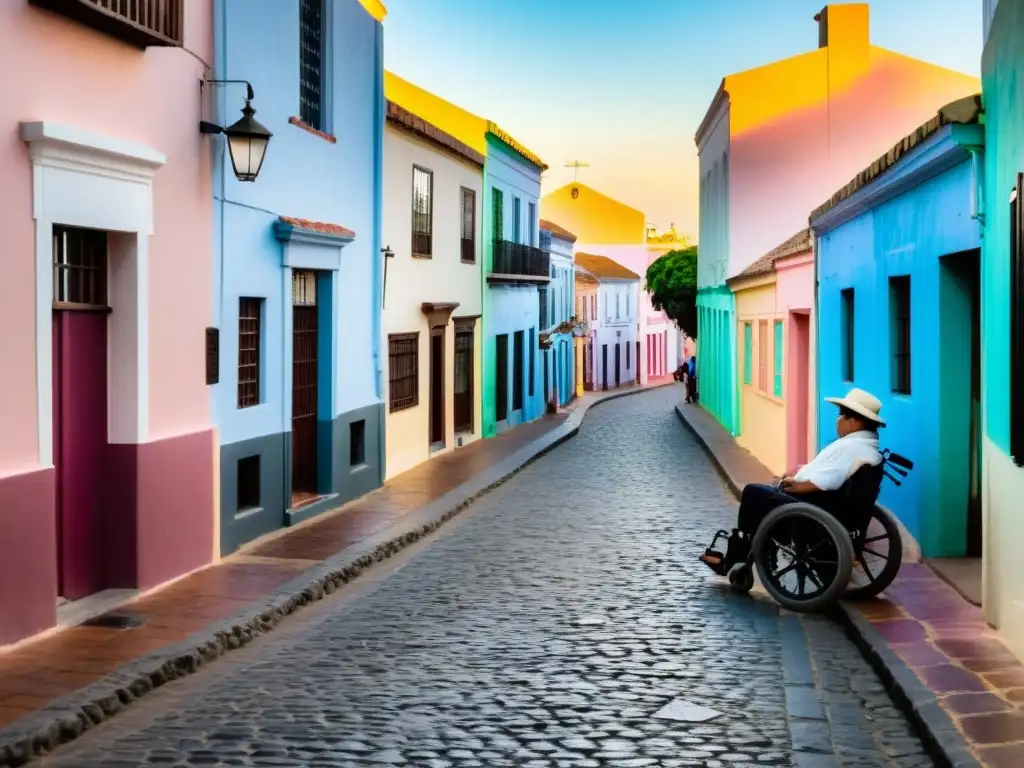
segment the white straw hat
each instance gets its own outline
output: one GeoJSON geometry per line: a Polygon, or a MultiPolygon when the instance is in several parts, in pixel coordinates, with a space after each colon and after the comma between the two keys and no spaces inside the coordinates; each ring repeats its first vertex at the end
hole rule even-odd
{"type": "Polygon", "coordinates": [[[863,390],[855,388],[850,390],[846,396],[842,398],[826,397],[825,401],[839,406],[881,426],[885,426],[885,422],[879,415],[882,404],[876,397],[863,390]]]}

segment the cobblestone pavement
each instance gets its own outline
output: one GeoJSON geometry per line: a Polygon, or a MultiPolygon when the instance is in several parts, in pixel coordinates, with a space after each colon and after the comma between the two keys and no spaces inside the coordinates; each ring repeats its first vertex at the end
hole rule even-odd
{"type": "Polygon", "coordinates": [[[679,393],[671,387],[601,405],[588,416],[579,435],[518,474],[414,552],[349,587],[361,594],[338,594],[308,609],[270,636],[179,683],[173,683],[42,763],[79,768],[151,765],[304,766],[322,767],[379,765],[552,768],[675,766],[917,767],[934,765],[842,630],[821,618],[806,619],[779,611],[767,598],[733,596],[695,560],[713,527],[730,521],[736,506],[702,452],[671,412],[679,393]],[[678,697],[721,713],[711,721],[691,722],[653,717],[678,697]]]}

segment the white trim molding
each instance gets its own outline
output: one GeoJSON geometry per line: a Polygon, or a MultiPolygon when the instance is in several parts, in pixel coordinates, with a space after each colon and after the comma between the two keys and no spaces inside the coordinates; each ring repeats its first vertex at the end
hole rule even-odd
{"type": "Polygon", "coordinates": [[[33,214],[36,224],[36,362],[39,463],[43,467],[53,466],[52,413],[52,260],[52,234],[54,225],[78,226],[114,232],[108,256],[111,260],[110,293],[114,311],[111,316],[108,355],[108,441],[114,443],[139,443],[148,439],[149,415],[149,293],[148,254],[149,238],[153,233],[152,177],[166,161],[165,155],[142,145],[97,134],[69,125],[48,121],[33,121],[20,124],[20,137],[28,144],[33,170],[33,214]]]}

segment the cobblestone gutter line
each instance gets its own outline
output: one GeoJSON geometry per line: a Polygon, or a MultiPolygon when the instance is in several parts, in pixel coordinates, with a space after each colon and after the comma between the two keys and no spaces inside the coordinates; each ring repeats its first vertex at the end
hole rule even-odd
{"type": "MultiPolygon", "coordinates": [[[[904,711],[916,728],[924,743],[941,768],[981,768],[982,764],[974,757],[966,742],[949,717],[942,709],[936,696],[892,650],[882,635],[849,604],[840,601],[836,617],[879,677],[896,704],[904,711]]],[[[706,439],[687,417],[683,408],[677,404],[676,411],[678,418],[705,450],[726,484],[738,499],[744,483],[742,478],[733,477],[720,458],[708,446],[706,439]]]]}
{"type": "Polygon", "coordinates": [[[0,730],[0,768],[15,768],[50,752],[124,710],[132,702],[171,681],[194,673],[227,652],[243,647],[268,632],[294,612],[329,595],[367,570],[437,530],[480,498],[519,472],[522,468],[577,434],[587,411],[604,402],[674,384],[670,383],[613,393],[575,409],[562,425],[381,533],[349,547],[282,586],[275,593],[223,621],[216,622],[182,642],[161,649],[124,666],[94,684],[66,696],[0,730]]]}

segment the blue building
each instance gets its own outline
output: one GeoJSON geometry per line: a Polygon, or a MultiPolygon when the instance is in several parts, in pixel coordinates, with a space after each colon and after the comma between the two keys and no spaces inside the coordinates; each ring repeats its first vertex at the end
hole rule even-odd
{"type": "MultiPolygon", "coordinates": [[[[818,236],[817,348],[818,391],[822,396],[841,395],[853,386],[867,390],[882,400],[886,426],[881,432],[882,445],[911,458],[917,466],[899,488],[886,482],[880,501],[894,511],[921,545],[925,557],[944,557],[978,553],[981,545],[980,481],[980,315],[979,286],[981,233],[978,206],[984,135],[979,121],[980,97],[971,97],[950,104],[870,166],[810,216],[810,225],[818,236]]],[[[835,438],[835,408],[820,408],[818,436],[822,446],[835,438]]]]}
{"type": "MultiPolygon", "coordinates": [[[[220,327],[220,381],[211,389],[220,445],[220,548],[224,554],[264,533],[296,523],[363,494],[381,484],[383,422],[381,388],[381,264],[380,245],[383,106],[382,28],[383,6],[370,0],[296,0],[261,3],[254,13],[252,0],[215,0],[215,79],[248,81],[254,89],[257,119],[273,133],[259,179],[253,184],[237,182],[222,142],[214,142],[214,315],[220,327]]],[[[233,122],[240,84],[212,85],[214,121],[233,122]]]]}
{"type": "Polygon", "coordinates": [[[484,382],[482,406],[485,437],[540,417],[544,411],[540,357],[539,287],[550,284],[550,255],[539,248],[538,204],[541,172],[547,168],[537,156],[520,145],[492,122],[488,122],[486,133],[486,162],[484,172],[484,243],[485,259],[483,298],[483,358],[484,382]]]}
{"type": "Polygon", "coordinates": [[[554,223],[541,219],[540,224],[540,248],[550,254],[550,285],[539,287],[540,319],[545,403],[557,402],[557,406],[566,406],[576,394],[573,323],[569,322],[575,317],[575,271],[573,246],[577,239],[574,234],[554,223]]]}

